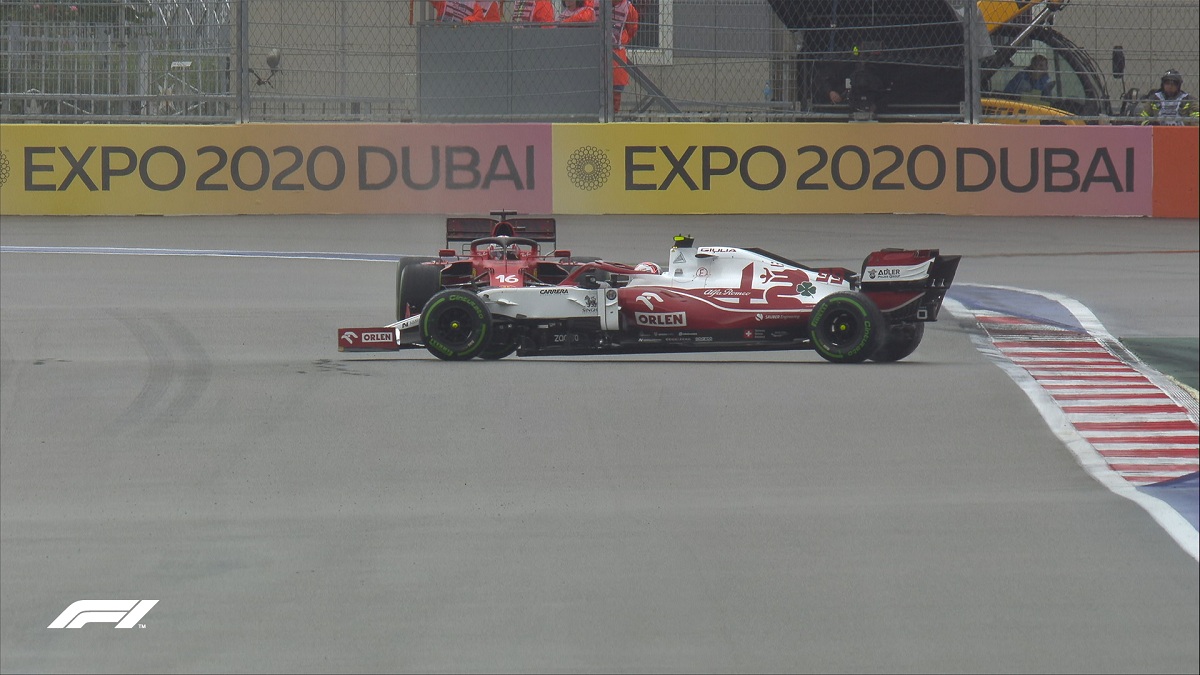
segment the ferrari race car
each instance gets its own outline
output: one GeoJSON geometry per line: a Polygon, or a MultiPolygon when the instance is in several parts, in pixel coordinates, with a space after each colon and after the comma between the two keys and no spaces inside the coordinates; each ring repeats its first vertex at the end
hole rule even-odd
{"type": "Polygon", "coordinates": [[[422,284],[404,283],[411,267],[401,266],[397,305],[406,314],[388,326],[338,329],[339,351],[390,351],[422,347],[442,360],[497,359],[510,355],[527,356],[812,349],[829,362],[898,361],[913,353],[922,340],[925,323],[936,320],[944,297],[956,273],[961,256],[939,254],[938,249],[884,249],[868,254],[859,273],[842,267],[812,268],[757,248],[697,247],[691,237],[676,236],[665,268],[655,263],[625,264],[560,256],[560,262],[512,251],[513,246],[528,246],[517,237],[497,233],[471,241],[469,260],[416,267],[435,271],[422,284]],[[485,259],[481,252],[494,246],[503,254],[485,259]]]}
{"type": "Polygon", "coordinates": [[[487,287],[509,288],[562,283],[569,273],[583,263],[598,260],[594,258],[572,258],[570,250],[556,250],[556,221],[552,218],[510,218],[516,213],[509,211],[496,211],[491,214],[497,218],[475,217],[453,217],[446,220],[446,248],[441,249],[437,257],[402,257],[397,264],[396,319],[401,320],[420,312],[435,292],[448,287],[470,287],[477,290],[487,287]],[[540,247],[549,243],[550,253],[544,255],[540,247]]]}

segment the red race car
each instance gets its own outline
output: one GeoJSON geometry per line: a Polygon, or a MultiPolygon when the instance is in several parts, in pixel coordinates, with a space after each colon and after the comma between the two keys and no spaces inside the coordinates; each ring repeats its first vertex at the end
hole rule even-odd
{"type": "Polygon", "coordinates": [[[471,287],[477,289],[491,287],[508,288],[561,283],[582,264],[599,260],[595,258],[572,258],[570,250],[556,250],[556,222],[554,218],[538,217],[513,218],[515,211],[494,211],[491,217],[451,217],[446,220],[446,248],[440,250],[437,257],[402,257],[397,265],[396,318],[400,320],[419,313],[434,294],[447,287],[471,287]],[[543,244],[550,252],[543,253],[543,244]]]}

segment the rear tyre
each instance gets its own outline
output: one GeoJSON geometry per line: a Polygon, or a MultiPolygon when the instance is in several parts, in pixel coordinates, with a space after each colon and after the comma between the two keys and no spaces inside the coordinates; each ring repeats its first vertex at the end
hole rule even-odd
{"type": "Polygon", "coordinates": [[[456,288],[436,292],[421,311],[420,327],[422,339],[430,353],[443,360],[467,360],[480,355],[488,346],[492,332],[491,314],[481,298],[472,292],[456,288]]]}
{"type": "Polygon", "coordinates": [[[820,356],[830,362],[843,363],[859,363],[871,357],[879,348],[884,341],[885,324],[881,312],[867,296],[857,292],[843,292],[830,295],[818,302],[810,318],[810,335],[813,346],[820,356]]]}
{"type": "Polygon", "coordinates": [[[397,282],[396,305],[397,320],[402,320],[421,311],[426,303],[441,287],[440,268],[422,264],[436,259],[411,257],[401,259],[397,268],[397,282]]]}
{"type": "Polygon", "coordinates": [[[921,343],[925,327],[925,322],[911,322],[899,323],[889,327],[883,344],[869,359],[876,362],[893,362],[901,360],[912,354],[921,343]]]}

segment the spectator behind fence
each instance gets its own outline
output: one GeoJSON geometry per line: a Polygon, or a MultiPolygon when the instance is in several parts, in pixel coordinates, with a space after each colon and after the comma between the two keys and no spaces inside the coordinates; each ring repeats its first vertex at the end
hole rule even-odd
{"type": "Polygon", "coordinates": [[[518,0],[510,20],[515,23],[553,23],[556,18],[554,7],[550,0],[518,0]]]}
{"type": "Polygon", "coordinates": [[[1017,73],[1009,82],[1005,88],[1004,93],[1018,95],[1037,94],[1048,98],[1052,92],[1053,82],[1048,72],[1048,59],[1041,54],[1033,56],[1027,68],[1017,73]]]}
{"type": "Polygon", "coordinates": [[[1182,90],[1183,78],[1176,69],[1170,69],[1162,76],[1159,89],[1151,92],[1148,96],[1148,101],[1143,107],[1140,113],[1143,125],[1181,126],[1192,126],[1200,122],[1200,110],[1196,97],[1182,90]]]}

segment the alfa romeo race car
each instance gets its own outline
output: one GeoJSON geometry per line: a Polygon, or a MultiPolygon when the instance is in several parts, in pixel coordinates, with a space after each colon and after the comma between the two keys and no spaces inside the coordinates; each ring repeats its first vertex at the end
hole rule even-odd
{"type": "MultiPolygon", "coordinates": [[[[648,262],[634,266],[600,260],[572,262],[548,274],[521,272],[513,283],[496,277],[508,273],[507,258],[483,262],[475,277],[444,274],[418,313],[410,313],[388,326],[338,329],[339,351],[390,351],[421,347],[442,360],[499,359],[514,353],[524,356],[812,349],[829,362],[896,361],[911,355],[922,341],[925,322],[936,321],[943,299],[955,276],[961,256],[940,254],[938,249],[884,249],[868,254],[859,273],[842,267],[809,267],[758,248],[698,247],[690,236],[675,236],[666,267],[648,262]]],[[[507,252],[514,237],[499,235],[471,241],[472,250],[492,244],[507,252]]]]}

